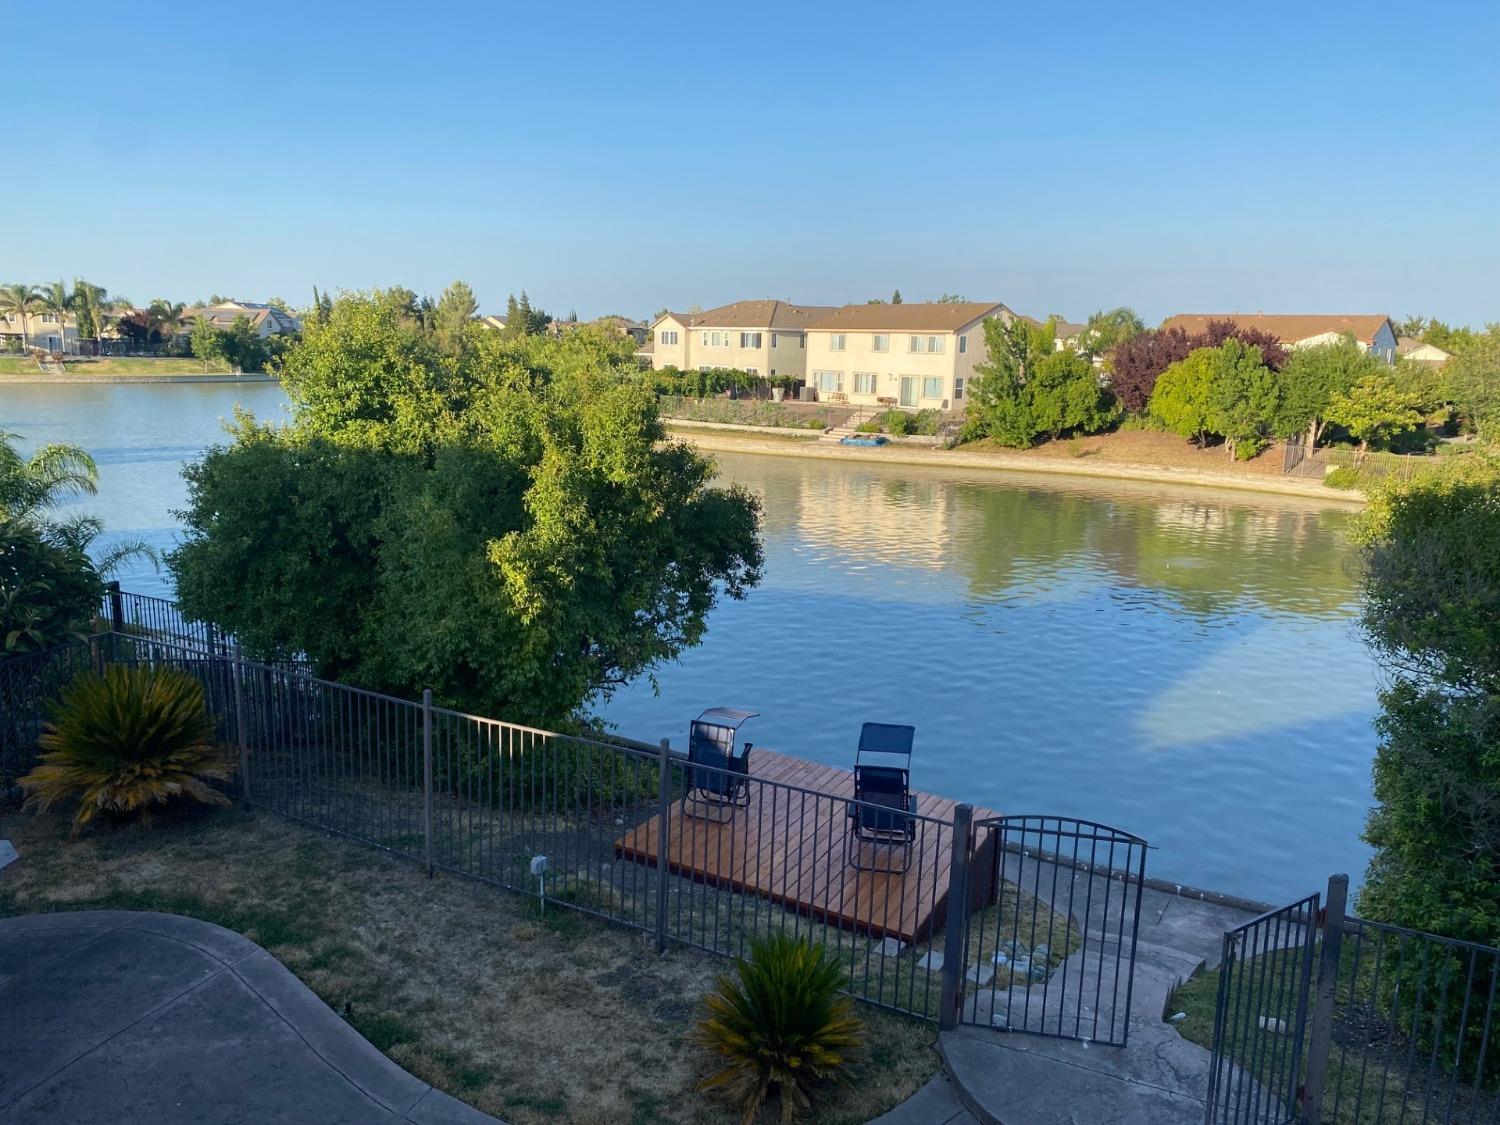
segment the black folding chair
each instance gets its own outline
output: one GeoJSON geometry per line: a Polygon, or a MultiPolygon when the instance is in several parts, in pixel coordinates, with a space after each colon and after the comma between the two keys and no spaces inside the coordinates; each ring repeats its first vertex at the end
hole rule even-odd
{"type": "Polygon", "coordinates": [[[867,722],[863,725],[856,757],[854,799],[846,806],[850,829],[845,841],[845,862],[860,870],[903,875],[908,870],[916,834],[917,797],[910,792],[909,771],[914,731],[911,726],[867,722]],[[873,859],[860,854],[869,850],[873,859]]]}
{"type": "Polygon", "coordinates": [[[684,802],[684,812],[691,815],[721,820],[733,815],[733,809],[749,807],[749,756],[753,745],[747,740],[738,754],[735,750],[735,740],[739,726],[759,713],[727,708],[710,708],[691,723],[688,748],[689,786],[684,802]]]}

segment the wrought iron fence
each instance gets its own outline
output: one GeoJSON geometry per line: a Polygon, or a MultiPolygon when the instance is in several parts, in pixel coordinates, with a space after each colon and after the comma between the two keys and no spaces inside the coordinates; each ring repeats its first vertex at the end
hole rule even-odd
{"type": "Polygon", "coordinates": [[[209,624],[187,620],[175,602],[165,599],[123,591],[116,582],[107,584],[101,607],[101,617],[112,633],[169,642],[211,653],[225,652],[230,646],[231,640],[209,624]]]}
{"type": "Polygon", "coordinates": [[[1315,894],[1227,933],[1219,989],[1207,1122],[1318,1125],[1393,1125],[1500,1122],[1500,1044],[1496,1044],[1500,949],[1346,915],[1347,876],[1330,878],[1324,910],[1315,894]]]}
{"type": "Polygon", "coordinates": [[[0,660],[0,799],[14,795],[17,779],[28,771],[35,762],[38,740],[51,705],[66,684],[79,672],[101,666],[106,651],[96,643],[81,642],[0,660]]]}
{"type": "Polygon", "coordinates": [[[965,930],[967,987],[962,1021],[1016,1031],[1123,1046],[1127,1041],[1147,845],[1143,839],[1097,823],[1050,816],[1006,816],[975,822],[980,851],[993,855],[999,869],[999,908],[972,918],[965,930]]]}

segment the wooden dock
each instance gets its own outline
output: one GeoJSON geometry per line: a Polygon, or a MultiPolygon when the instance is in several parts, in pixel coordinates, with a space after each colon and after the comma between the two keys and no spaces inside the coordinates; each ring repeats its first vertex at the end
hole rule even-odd
{"type": "MultiPolygon", "coordinates": [[[[671,872],[705,883],[763,897],[833,925],[876,937],[894,937],[908,943],[924,940],[944,925],[954,837],[951,826],[956,801],[923,793],[917,793],[920,821],[905,874],[862,871],[852,865],[856,846],[863,861],[887,860],[887,851],[851,839],[845,803],[853,794],[853,772],[757,748],[750,755],[750,800],[749,807],[685,811],[683,799],[672,804],[668,814],[668,862],[671,872]]],[[[643,822],[614,842],[617,856],[655,867],[660,851],[660,815],[643,822]]],[[[984,833],[989,854],[976,856],[969,875],[971,902],[979,906],[995,900],[994,833],[984,833]]],[[[974,809],[974,820],[996,815],[988,810],[974,809]]]]}

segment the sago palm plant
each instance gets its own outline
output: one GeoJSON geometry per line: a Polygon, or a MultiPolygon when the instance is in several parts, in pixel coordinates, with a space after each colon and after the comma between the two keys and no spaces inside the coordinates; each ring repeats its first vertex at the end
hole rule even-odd
{"type": "Polygon", "coordinates": [[[773,1090],[780,1095],[782,1122],[791,1121],[796,1112],[809,1107],[815,1086],[842,1078],[860,1048],[861,1026],[850,999],[839,992],[845,980],[839,966],[825,955],[824,947],[780,933],[752,941],[750,958],[737,961],[737,979],[722,976],[707,1000],[708,1013],[693,1032],[693,1041],[719,1056],[724,1066],[700,1085],[703,1090],[720,1089],[743,1111],[742,1122],[751,1122],[773,1090]]]}
{"type": "Polygon", "coordinates": [[[99,813],[149,822],[153,809],[179,798],[211,804],[228,804],[228,799],[211,783],[227,781],[232,774],[231,753],[215,740],[215,722],[206,708],[201,683],[177,669],[115,665],[100,675],[83,674],[67,688],[39,740],[43,753],[37,766],[19,782],[27,792],[27,806],[44,811],[59,802],[77,796],[79,803],[71,828],[74,838],[99,813]]]}

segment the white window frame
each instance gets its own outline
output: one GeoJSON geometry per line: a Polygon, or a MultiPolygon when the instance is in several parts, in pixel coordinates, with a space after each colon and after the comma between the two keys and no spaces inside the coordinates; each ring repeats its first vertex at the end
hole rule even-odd
{"type": "Polygon", "coordinates": [[[758,350],[762,346],[763,334],[760,332],[747,332],[743,331],[738,335],[740,336],[739,345],[740,349],[754,349],[758,350]]]}
{"type": "Polygon", "coordinates": [[[920,388],[920,396],[925,399],[939,399],[943,397],[942,390],[943,380],[942,376],[924,376],[920,388]]]}
{"type": "Polygon", "coordinates": [[[955,403],[963,398],[965,390],[965,379],[958,375],[954,380],[954,394],[953,396],[955,403]]]}
{"type": "Polygon", "coordinates": [[[889,344],[890,338],[888,333],[877,333],[873,335],[872,351],[879,353],[885,353],[889,352],[889,344]]]}
{"type": "Polygon", "coordinates": [[[830,351],[836,351],[841,352],[846,350],[846,333],[834,333],[830,335],[830,351]]]}
{"type": "Polygon", "coordinates": [[[844,373],[840,371],[814,371],[813,376],[813,384],[819,392],[844,392],[844,373]]]}
{"type": "Polygon", "coordinates": [[[877,387],[877,374],[869,372],[854,372],[853,393],[875,395],[877,387]]]}
{"type": "Polygon", "coordinates": [[[966,335],[960,335],[958,338],[958,351],[961,355],[967,353],[967,347],[968,339],[966,335]]]}

